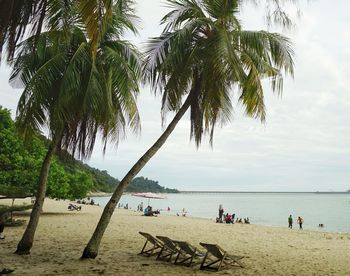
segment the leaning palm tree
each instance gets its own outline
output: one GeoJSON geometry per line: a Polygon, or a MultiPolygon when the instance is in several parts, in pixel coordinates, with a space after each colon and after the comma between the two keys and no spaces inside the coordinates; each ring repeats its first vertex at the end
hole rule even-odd
{"type": "Polygon", "coordinates": [[[52,31],[43,33],[38,37],[32,37],[21,43],[19,53],[13,64],[13,70],[10,81],[16,84],[19,82],[25,88],[20,99],[17,112],[17,124],[20,130],[26,135],[46,129],[49,131],[51,142],[40,172],[35,202],[28,225],[18,246],[16,253],[21,254],[29,254],[31,249],[40,214],[44,201],[46,190],[46,184],[50,166],[53,155],[56,150],[65,149],[83,159],[88,158],[94,147],[96,136],[100,133],[105,144],[110,140],[118,142],[125,135],[124,130],[127,126],[137,132],[139,128],[139,118],[135,100],[138,90],[138,85],[141,74],[141,56],[135,47],[128,42],[121,39],[125,31],[136,31],[131,20],[133,11],[129,1],[118,1],[113,8],[113,12],[96,49],[92,50],[95,46],[86,36],[85,30],[75,27],[68,31],[52,31]]]}
{"type": "Polygon", "coordinates": [[[217,124],[229,121],[232,110],[232,101],[234,94],[238,95],[247,115],[265,121],[265,114],[264,95],[262,80],[267,79],[271,81],[273,91],[282,92],[282,72],[293,75],[293,53],[290,41],[280,34],[263,31],[244,31],[238,17],[242,0],[167,0],[168,5],[173,9],[161,20],[165,27],[160,37],[151,39],[147,53],[146,64],[147,77],[153,88],[162,95],[162,110],[164,115],[169,111],[177,112],[175,116],[158,140],[145,153],[135,164],[121,181],[106,206],[96,228],[83,253],[82,258],[93,258],[97,256],[100,243],[104,233],[122,193],[130,182],[166,141],[169,136],[185,113],[190,109],[191,135],[199,147],[203,134],[209,134],[211,143],[213,142],[214,129],[217,124]]]}

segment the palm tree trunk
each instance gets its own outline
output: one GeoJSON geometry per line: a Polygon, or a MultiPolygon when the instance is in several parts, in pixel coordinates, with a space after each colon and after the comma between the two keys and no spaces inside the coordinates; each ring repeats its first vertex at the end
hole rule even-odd
{"type": "Polygon", "coordinates": [[[146,164],[157,152],[162,146],[173,131],[178,123],[186,112],[190,106],[191,102],[191,92],[182,106],[166,129],[163,133],[158,139],[134,165],[125,176],[121,181],[114,192],[109,201],[105,207],[100,219],[93,234],[83,252],[82,259],[92,258],[93,259],[97,256],[100,243],[102,239],[104,233],[109,223],[117,204],[119,201],[124,191],[133,178],[135,177],[146,164]]]}
{"type": "Polygon", "coordinates": [[[42,210],[43,205],[46,193],[48,176],[52,158],[56,150],[58,143],[58,139],[53,140],[50,145],[45,158],[42,164],[37,189],[36,198],[31,214],[29,222],[23,235],[20,241],[17,246],[16,254],[22,255],[26,254],[30,254],[30,250],[33,244],[34,237],[37,226],[39,221],[39,217],[42,210]]]}

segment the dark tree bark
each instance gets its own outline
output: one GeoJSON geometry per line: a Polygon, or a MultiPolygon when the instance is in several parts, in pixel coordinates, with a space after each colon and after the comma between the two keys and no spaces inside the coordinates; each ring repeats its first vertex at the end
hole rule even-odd
{"type": "Polygon", "coordinates": [[[17,246],[16,254],[22,255],[26,254],[30,254],[30,250],[32,247],[35,234],[39,219],[42,209],[46,193],[47,185],[47,181],[52,158],[56,150],[58,144],[58,140],[53,140],[50,145],[44,160],[41,168],[40,173],[36,195],[36,199],[33,207],[31,213],[30,219],[25,231],[20,241],[17,246]]]}
{"type": "Polygon", "coordinates": [[[99,247],[104,233],[109,223],[118,202],[127,186],[146,164],[157,152],[162,146],[173,131],[178,123],[189,108],[191,104],[192,93],[190,93],[182,106],[166,129],[163,133],[158,139],[146,152],[134,165],[125,176],[121,181],[114,192],[109,201],[105,207],[97,226],[90,240],[84,250],[81,258],[84,259],[91,258],[93,259],[97,256],[99,247]]]}

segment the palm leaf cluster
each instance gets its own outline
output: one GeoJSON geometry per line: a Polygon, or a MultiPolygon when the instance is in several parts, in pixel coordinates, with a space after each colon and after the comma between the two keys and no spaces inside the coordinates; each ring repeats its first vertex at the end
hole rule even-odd
{"type": "Polygon", "coordinates": [[[27,34],[34,35],[37,39],[42,31],[47,31],[61,29],[70,29],[72,25],[83,27],[87,37],[91,44],[91,51],[96,52],[98,45],[104,34],[111,19],[114,15],[115,9],[124,12],[118,20],[127,27],[135,30],[135,27],[131,23],[134,18],[131,7],[134,1],[128,0],[119,1],[107,0],[0,0],[0,53],[2,53],[3,47],[6,46],[6,55],[9,62],[14,56],[17,46],[27,34]]]}
{"type": "Polygon", "coordinates": [[[36,33],[39,32],[42,27],[45,16],[46,10],[47,0],[0,0],[0,53],[2,53],[3,46],[7,43],[7,53],[9,57],[13,57],[18,42],[24,35],[29,24],[32,23],[32,32],[36,33]]]}
{"type": "Polygon", "coordinates": [[[106,22],[106,26],[103,34],[97,45],[89,38],[88,33],[77,20],[76,26],[66,30],[64,24],[57,30],[43,32],[39,37],[33,36],[19,44],[17,57],[13,60],[13,70],[10,80],[14,86],[23,86],[24,90],[20,99],[17,112],[18,116],[17,121],[19,127],[27,134],[48,129],[53,140],[57,139],[60,144],[60,148],[67,149],[83,158],[87,158],[91,154],[97,135],[101,135],[105,145],[109,139],[118,142],[124,135],[124,129],[128,126],[136,132],[139,128],[139,117],[136,105],[135,98],[138,92],[138,83],[141,72],[141,55],[133,45],[126,41],[122,40],[122,35],[128,28],[129,19],[125,19],[123,13],[128,10],[129,1],[117,1],[111,10],[112,14],[106,22]]]}
{"type": "Polygon", "coordinates": [[[162,95],[162,109],[164,114],[168,111],[177,111],[180,107],[182,98],[186,95],[191,95],[191,135],[199,146],[203,133],[208,133],[212,142],[215,125],[219,123],[223,124],[231,120],[233,92],[237,93],[240,101],[243,105],[248,116],[265,120],[265,109],[262,80],[270,79],[273,91],[282,92],[282,72],[293,75],[293,52],[290,41],[280,34],[263,31],[246,31],[242,29],[242,24],[238,18],[242,1],[234,0],[168,0],[167,3],[172,10],[161,21],[165,26],[161,36],[151,39],[148,46],[145,70],[151,83],[162,95]]]}
{"type": "Polygon", "coordinates": [[[15,54],[18,45],[24,37],[29,34],[29,36],[34,35],[37,40],[42,30],[50,30],[60,28],[64,25],[67,27],[72,23],[72,10],[76,9],[73,1],[67,0],[0,0],[0,47],[1,53],[4,46],[6,46],[6,52],[8,61],[11,61],[15,54]]]}

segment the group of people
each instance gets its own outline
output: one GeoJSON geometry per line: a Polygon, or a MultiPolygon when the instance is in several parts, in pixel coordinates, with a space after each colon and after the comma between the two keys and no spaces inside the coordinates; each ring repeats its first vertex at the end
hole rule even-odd
{"type": "MultiPolygon", "coordinates": [[[[92,198],[88,197],[87,199],[79,199],[75,202],[79,204],[90,205],[94,205],[99,206],[99,204],[96,204],[92,198]]],[[[68,208],[68,210],[73,211],[80,211],[82,208],[82,206],[79,206],[72,203],[69,203],[68,208]]]]}
{"type": "MultiPolygon", "coordinates": [[[[302,231],[303,227],[304,219],[300,216],[298,216],[297,221],[298,226],[299,224],[299,229],[301,229],[302,231]]],[[[293,227],[293,218],[291,214],[288,218],[288,226],[291,230],[293,227]]]]}
{"type": "Polygon", "coordinates": [[[232,223],[232,225],[235,221],[234,222],[235,216],[235,214],[232,214],[232,215],[228,213],[227,213],[221,217],[219,216],[216,220],[217,223],[224,223],[228,224],[232,223]]]}
{"type": "Polygon", "coordinates": [[[156,216],[154,215],[160,214],[160,210],[155,210],[154,212],[152,208],[149,204],[144,210],[144,216],[156,216]]]}
{"type": "MultiPolygon", "coordinates": [[[[181,216],[185,217],[187,214],[187,212],[184,207],[182,210],[181,216]]],[[[177,212],[176,215],[179,216],[180,216],[179,212],[177,212]]],[[[168,211],[170,211],[170,209],[168,206],[168,211]]]]}
{"type": "Polygon", "coordinates": [[[118,210],[120,208],[129,209],[129,206],[127,202],[125,205],[123,203],[119,203],[118,206],[118,210]]]}
{"type": "Polygon", "coordinates": [[[238,218],[236,219],[236,223],[239,223],[250,224],[250,221],[248,216],[247,218],[243,218],[243,221],[242,218],[238,218]]]}
{"type": "Polygon", "coordinates": [[[250,221],[248,217],[246,218],[239,218],[237,217],[235,221],[235,218],[236,214],[234,213],[232,213],[232,215],[228,213],[224,214],[224,210],[222,205],[220,203],[219,208],[219,215],[216,219],[217,224],[218,223],[221,223],[232,224],[236,222],[237,223],[241,223],[250,224],[250,221]]]}
{"type": "Polygon", "coordinates": [[[98,202],[97,205],[91,197],[91,200],[89,196],[85,201],[85,199],[79,200],[81,199],[77,200],[78,205],[79,204],[91,205],[95,205],[99,206],[98,202]]]}
{"type": "Polygon", "coordinates": [[[139,211],[143,212],[143,202],[141,202],[137,207],[137,211],[139,211]]]}

